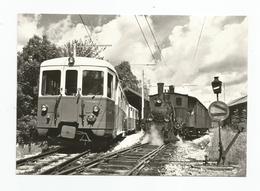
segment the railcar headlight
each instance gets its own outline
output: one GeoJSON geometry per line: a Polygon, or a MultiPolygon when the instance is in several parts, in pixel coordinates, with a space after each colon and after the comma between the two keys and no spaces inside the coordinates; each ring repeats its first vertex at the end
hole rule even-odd
{"type": "Polygon", "coordinates": [[[182,124],[177,122],[175,128],[177,129],[181,129],[182,128],[182,124]]]}
{"type": "Polygon", "coordinates": [[[156,107],[157,106],[160,106],[162,104],[162,100],[158,98],[157,98],[155,102],[156,107]]]}
{"type": "Polygon", "coordinates": [[[93,108],[93,112],[94,114],[98,114],[100,110],[100,108],[99,107],[95,105],[93,108]]]}
{"type": "Polygon", "coordinates": [[[41,115],[44,116],[47,114],[48,110],[48,106],[44,104],[41,106],[41,115]]]}
{"type": "Polygon", "coordinates": [[[69,66],[73,66],[75,61],[76,60],[72,57],[69,57],[68,60],[68,64],[69,66]]]}
{"type": "Polygon", "coordinates": [[[152,116],[154,115],[149,115],[147,119],[148,122],[152,122],[154,117],[152,116]]]}
{"type": "Polygon", "coordinates": [[[167,116],[166,118],[165,116],[164,121],[168,123],[170,120],[167,116]]]}
{"type": "Polygon", "coordinates": [[[157,99],[156,102],[157,104],[161,104],[162,103],[161,99],[157,99]]]}
{"type": "Polygon", "coordinates": [[[148,121],[150,122],[154,120],[153,119],[152,117],[148,117],[148,121]]]}
{"type": "Polygon", "coordinates": [[[93,124],[96,120],[96,116],[93,114],[91,114],[87,116],[87,122],[91,124],[93,124]]]}

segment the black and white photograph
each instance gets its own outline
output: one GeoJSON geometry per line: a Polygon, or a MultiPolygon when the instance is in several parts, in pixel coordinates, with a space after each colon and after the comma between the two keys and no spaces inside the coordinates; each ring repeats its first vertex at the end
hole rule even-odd
{"type": "Polygon", "coordinates": [[[176,176],[246,176],[247,114],[247,54],[248,20],[246,16],[215,16],[143,15],[97,15],[75,14],[18,14],[17,69],[17,121],[16,174],[29,175],[95,175],[176,176]]]}
{"type": "Polygon", "coordinates": [[[7,4],[1,6],[0,16],[1,56],[1,101],[0,114],[2,121],[1,156],[3,187],[12,190],[72,190],[80,189],[103,190],[212,190],[257,190],[257,176],[260,169],[259,164],[260,157],[258,136],[259,80],[258,42],[260,42],[256,5],[241,0],[226,2],[221,0],[209,3],[202,0],[195,2],[185,0],[181,2],[162,0],[127,1],[121,2],[116,0],[96,1],[66,0],[62,2],[48,0],[39,2],[10,0],[11,9],[7,4]]]}

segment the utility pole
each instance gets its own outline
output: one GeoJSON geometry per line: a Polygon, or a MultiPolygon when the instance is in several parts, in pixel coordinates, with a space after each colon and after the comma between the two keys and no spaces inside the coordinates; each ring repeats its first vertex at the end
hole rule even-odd
{"type": "Polygon", "coordinates": [[[141,108],[142,106],[141,110],[142,108],[141,119],[144,119],[144,68],[142,71],[142,105],[141,108]]]}
{"type": "MultiPolygon", "coordinates": [[[[141,105],[142,103],[141,108],[141,118],[143,121],[144,117],[144,67],[142,70],[142,85],[141,83],[142,87],[142,96],[141,94],[142,98],[142,100],[141,103],[142,101],[141,105]]],[[[140,65],[147,66],[153,66],[157,64],[133,64],[131,65],[135,65],[142,66],[140,65]]]]}
{"type": "Polygon", "coordinates": [[[224,103],[225,101],[225,83],[223,83],[224,91],[224,103]]]}

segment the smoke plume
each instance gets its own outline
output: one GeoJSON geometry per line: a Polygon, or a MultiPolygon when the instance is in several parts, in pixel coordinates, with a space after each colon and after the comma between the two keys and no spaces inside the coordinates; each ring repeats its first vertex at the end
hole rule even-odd
{"type": "Polygon", "coordinates": [[[150,129],[150,132],[146,133],[146,134],[142,142],[143,143],[148,142],[152,145],[157,145],[159,146],[163,144],[163,139],[160,133],[160,129],[162,128],[156,129],[158,128],[154,125],[152,125],[150,129]]]}

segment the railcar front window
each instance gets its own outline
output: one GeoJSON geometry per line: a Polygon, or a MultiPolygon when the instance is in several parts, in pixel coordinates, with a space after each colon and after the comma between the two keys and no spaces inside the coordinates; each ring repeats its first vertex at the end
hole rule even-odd
{"type": "Polygon", "coordinates": [[[77,78],[78,80],[77,74],[78,74],[76,70],[67,70],[66,73],[66,79],[65,94],[68,95],[76,95],[77,93],[77,78]]]}
{"type": "Polygon", "coordinates": [[[60,86],[61,72],[58,70],[54,70],[52,71],[43,71],[42,78],[42,85],[41,94],[44,95],[59,95],[60,93],[60,86]]]}
{"type": "Polygon", "coordinates": [[[100,71],[92,71],[84,70],[83,72],[82,91],[82,95],[103,95],[103,88],[104,72],[100,71]]]}

